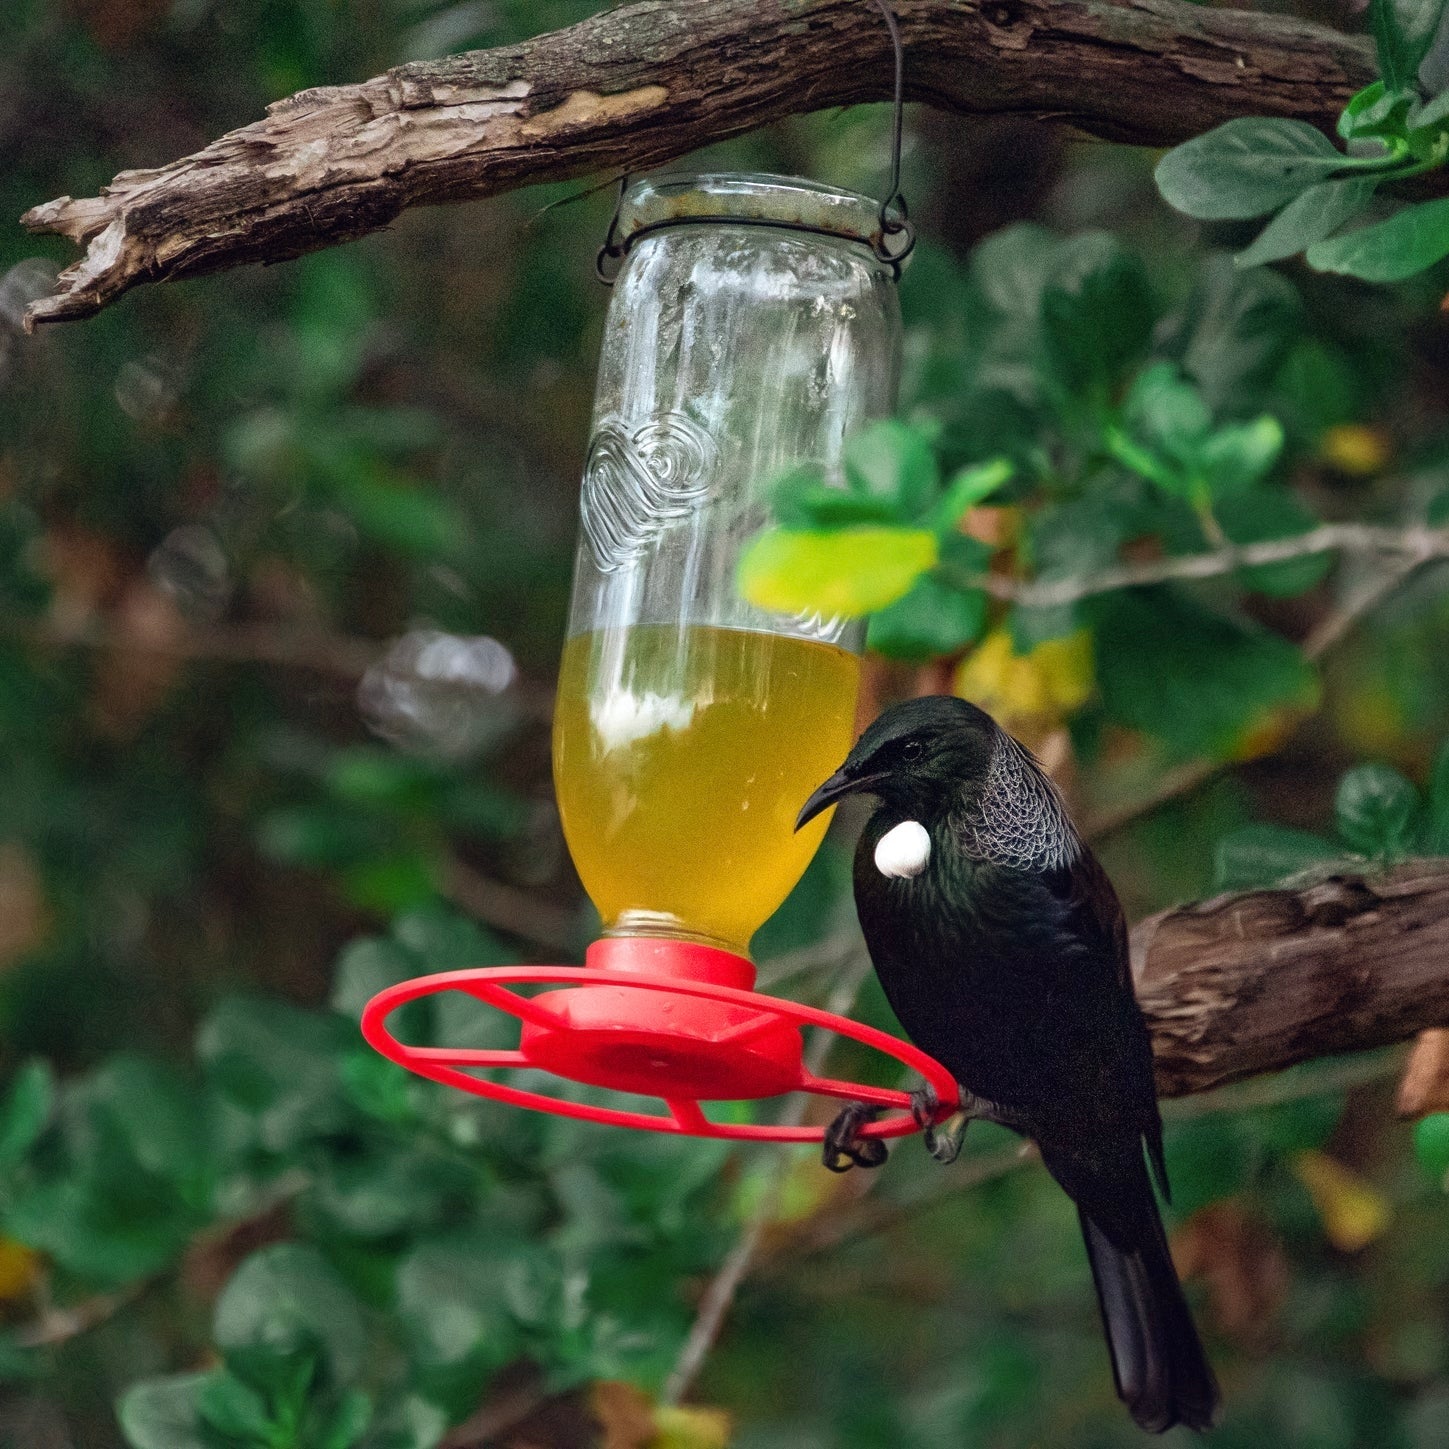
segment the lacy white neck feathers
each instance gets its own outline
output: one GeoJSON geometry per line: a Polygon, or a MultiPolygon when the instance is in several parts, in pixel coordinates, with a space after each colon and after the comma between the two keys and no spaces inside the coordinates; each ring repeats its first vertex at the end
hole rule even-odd
{"type": "Polygon", "coordinates": [[[961,848],[973,859],[1021,870],[1053,870],[1072,864],[1083,848],[1056,785],[1030,753],[1004,731],[999,733],[980,795],[954,822],[961,848]]]}

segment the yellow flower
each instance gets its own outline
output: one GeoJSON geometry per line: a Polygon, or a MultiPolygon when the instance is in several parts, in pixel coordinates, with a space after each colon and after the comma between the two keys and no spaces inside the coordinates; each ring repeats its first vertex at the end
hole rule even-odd
{"type": "Polygon", "coordinates": [[[1326,429],[1319,439],[1319,456],[1339,472],[1353,476],[1367,476],[1381,472],[1392,458],[1391,441],[1383,430],[1360,424],[1341,424],[1326,429]]]}
{"type": "Polygon", "coordinates": [[[955,693],[981,706],[1007,729],[1056,724],[1089,699],[1095,680],[1091,632],[1084,630],[1043,642],[1025,654],[1016,654],[1008,629],[1000,628],[991,633],[959,664],[954,681],[955,693]]]}
{"type": "Polygon", "coordinates": [[[1326,1238],[1336,1248],[1344,1252],[1357,1252],[1387,1231],[1392,1215],[1390,1203],[1372,1184],[1321,1151],[1303,1151],[1291,1158],[1291,1168],[1310,1195],[1322,1221],[1326,1238]]]}
{"type": "Polygon", "coordinates": [[[10,1238],[0,1237],[0,1303],[28,1297],[31,1292],[40,1273],[40,1257],[34,1250],[10,1238]]]}

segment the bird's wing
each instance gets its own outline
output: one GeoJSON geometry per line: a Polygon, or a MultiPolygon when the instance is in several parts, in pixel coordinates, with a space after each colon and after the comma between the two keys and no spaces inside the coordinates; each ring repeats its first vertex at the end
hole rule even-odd
{"type": "Polygon", "coordinates": [[[1136,998],[1131,966],[1129,938],[1125,915],[1112,883],[1095,855],[1085,845],[1064,883],[1071,908],[1084,933],[1094,937],[1101,950],[1113,958],[1126,1012],[1132,1021],[1123,1038],[1128,1045],[1121,1064],[1129,1076],[1123,1087],[1138,1110],[1154,1179],[1165,1199],[1171,1200],[1165,1165],[1161,1120],[1158,1108],[1150,1036],[1136,998]]]}

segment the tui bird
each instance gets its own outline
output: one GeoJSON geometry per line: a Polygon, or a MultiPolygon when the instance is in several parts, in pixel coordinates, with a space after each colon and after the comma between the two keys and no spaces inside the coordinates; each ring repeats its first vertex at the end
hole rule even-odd
{"type": "MultiPolygon", "coordinates": [[[[796,828],[845,795],[867,793],[879,801],[860,838],[854,861],[854,891],[863,935],[886,995],[909,1039],[944,1064],[959,1081],[964,1118],[996,1121],[1034,1141],[1049,1172],[1077,1205],[1120,1396],[1141,1428],[1158,1433],[1180,1423],[1201,1431],[1213,1423],[1219,1395],[1174,1269],[1147,1169],[1168,1197],[1149,1036],[1132,988],[1125,918],[1110,879],[1074,828],[1055,786],[1035,757],[976,706],[953,696],[915,699],[887,710],[862,736],[844,763],[803,805],[796,828]]],[[[837,1170],[884,1161],[883,1144],[854,1136],[871,1109],[852,1106],[827,1135],[826,1162],[837,1170]]],[[[931,1129],[938,1104],[922,1095],[916,1108],[934,1155],[949,1161],[960,1142],[937,1143],[931,1129]]]]}

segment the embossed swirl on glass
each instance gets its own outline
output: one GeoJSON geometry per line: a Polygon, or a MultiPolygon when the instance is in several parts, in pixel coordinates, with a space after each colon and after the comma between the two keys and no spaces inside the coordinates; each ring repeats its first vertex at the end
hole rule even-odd
{"type": "Polygon", "coordinates": [[[621,234],[630,241],[605,322],[591,441],[582,485],[580,542],[555,726],[555,780],[566,836],[581,877],[610,931],[688,936],[740,949],[798,879],[824,832],[824,819],[794,835],[793,816],[809,793],[841,760],[851,744],[861,629],[836,620],[769,614],[740,600],[734,580],[742,548],[768,520],[768,484],[788,468],[811,461],[838,480],[844,438],[894,407],[899,361],[899,315],[894,283],[869,243],[878,207],[866,198],[788,178],[731,175],[649,179],[630,189],[620,213],[621,234]]]}

